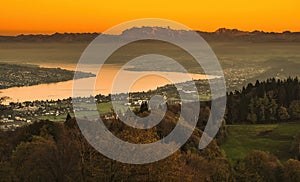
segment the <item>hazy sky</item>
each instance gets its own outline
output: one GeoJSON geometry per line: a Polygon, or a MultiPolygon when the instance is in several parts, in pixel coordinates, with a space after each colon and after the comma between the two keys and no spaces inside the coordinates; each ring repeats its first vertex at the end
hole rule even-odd
{"type": "Polygon", "coordinates": [[[233,28],[250,31],[255,30],[273,31],[280,32],[287,30],[296,31],[300,31],[300,0],[267,0],[269,1],[257,0],[244,1],[240,0],[209,0],[203,1],[199,0],[191,1],[174,1],[152,0],[148,1],[138,0],[109,1],[97,0],[2,0],[0,8],[0,34],[4,35],[26,33],[43,33],[66,32],[101,32],[113,26],[122,22],[140,18],[163,18],[177,21],[190,27],[195,30],[214,31],[220,27],[233,28]]]}

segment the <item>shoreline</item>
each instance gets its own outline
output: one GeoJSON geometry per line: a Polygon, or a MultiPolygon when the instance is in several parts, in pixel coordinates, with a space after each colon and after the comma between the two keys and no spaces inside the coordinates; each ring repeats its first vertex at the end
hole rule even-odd
{"type": "MultiPolygon", "coordinates": [[[[10,98],[3,103],[9,104],[11,102],[20,102],[41,100],[52,100],[65,99],[73,96],[73,79],[65,81],[50,83],[46,83],[29,86],[13,87],[5,89],[0,89],[0,97],[6,96],[10,98]]],[[[173,76],[176,81],[173,81],[173,83],[181,83],[190,80],[184,80],[183,73],[175,72],[168,72],[152,71],[154,72],[147,71],[143,72],[139,71],[135,71],[121,70],[121,77],[122,79],[122,74],[126,76],[127,75],[126,79],[132,80],[132,78],[137,78],[137,75],[142,74],[150,74],[150,76],[142,77],[145,79],[136,80],[135,84],[133,84],[129,91],[132,92],[139,92],[151,90],[155,90],[157,87],[161,87],[171,83],[170,80],[159,78],[160,75],[169,75],[173,76]],[[155,83],[152,83],[154,79],[155,83]]],[[[105,65],[99,74],[102,80],[97,80],[94,90],[81,89],[80,93],[82,97],[87,97],[91,95],[99,95],[97,94],[108,95],[111,91],[112,85],[115,75],[120,71],[121,65],[105,65]]],[[[51,64],[40,64],[39,67],[50,67],[75,68],[76,64],[62,64],[58,65],[49,63],[51,64]]],[[[87,78],[82,78],[77,81],[81,84],[83,89],[87,83],[91,83],[91,81],[95,81],[95,77],[89,77],[87,78]]],[[[190,78],[194,80],[204,80],[207,78],[207,75],[197,74],[189,74],[190,78]]],[[[86,65],[86,70],[92,73],[96,73],[96,65],[86,65]]],[[[124,93],[123,90],[125,88],[119,88],[122,90],[118,90],[118,93],[124,93]]],[[[213,78],[208,77],[209,79],[218,78],[215,76],[211,77],[213,78]]],[[[97,76],[96,79],[100,79],[97,76]]]]}

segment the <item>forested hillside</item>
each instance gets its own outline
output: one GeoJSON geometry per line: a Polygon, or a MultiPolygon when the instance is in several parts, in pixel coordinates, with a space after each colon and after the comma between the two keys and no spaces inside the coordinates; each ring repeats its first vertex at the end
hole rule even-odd
{"type": "Polygon", "coordinates": [[[300,119],[300,84],[298,78],[289,78],[285,80],[277,80],[274,78],[261,82],[257,81],[254,85],[251,83],[249,84],[240,91],[230,92],[227,98],[227,113],[226,117],[227,123],[231,124],[244,123],[271,123],[295,120],[300,119]]]}
{"type": "MultiPolygon", "coordinates": [[[[8,181],[110,181],[195,181],[204,181],[206,180],[221,181],[233,180],[232,166],[214,140],[203,152],[196,149],[201,135],[201,130],[195,130],[194,134],[183,148],[176,152],[171,156],[161,161],[145,165],[133,165],[121,163],[107,158],[94,149],[89,144],[81,134],[74,119],[69,119],[64,123],[56,123],[49,121],[43,121],[24,127],[18,129],[14,132],[2,132],[0,136],[1,145],[0,146],[1,161],[0,170],[1,180],[8,181]]],[[[173,119],[174,115],[168,112],[168,118],[166,118],[161,126],[148,130],[133,131],[134,129],[128,127],[124,127],[123,123],[117,120],[111,121],[105,121],[110,131],[125,140],[136,143],[144,143],[156,141],[162,135],[176,124],[173,119]]]]}
{"type": "MultiPolygon", "coordinates": [[[[291,159],[286,162],[281,163],[276,156],[269,152],[259,151],[253,151],[237,162],[232,163],[226,156],[225,152],[219,148],[215,139],[205,150],[199,150],[197,145],[202,134],[201,130],[196,129],[186,144],[178,151],[166,159],[154,163],[143,165],[134,165],[117,162],[104,156],[93,148],[89,144],[81,134],[76,122],[73,118],[67,117],[67,120],[63,123],[48,121],[43,121],[19,128],[13,132],[0,132],[0,139],[1,143],[0,148],[0,170],[1,180],[6,181],[118,181],[122,180],[127,181],[237,181],[299,181],[300,177],[300,161],[291,159]]],[[[109,130],[120,138],[133,143],[147,143],[155,141],[168,134],[175,127],[176,121],[172,118],[176,118],[176,108],[170,108],[165,118],[158,126],[148,130],[137,130],[127,126],[119,120],[106,120],[105,123],[109,130]]],[[[225,132],[224,129],[224,125],[220,131],[225,132]]]]}

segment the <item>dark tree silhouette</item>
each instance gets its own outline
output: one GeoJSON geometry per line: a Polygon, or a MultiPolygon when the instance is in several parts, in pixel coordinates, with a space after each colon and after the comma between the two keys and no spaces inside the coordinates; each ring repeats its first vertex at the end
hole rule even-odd
{"type": "Polygon", "coordinates": [[[148,105],[148,103],[146,102],[142,102],[141,106],[140,107],[140,112],[142,113],[149,110],[148,105]]]}
{"type": "Polygon", "coordinates": [[[71,117],[70,113],[68,113],[66,118],[66,122],[70,120],[71,118],[71,117]]]}

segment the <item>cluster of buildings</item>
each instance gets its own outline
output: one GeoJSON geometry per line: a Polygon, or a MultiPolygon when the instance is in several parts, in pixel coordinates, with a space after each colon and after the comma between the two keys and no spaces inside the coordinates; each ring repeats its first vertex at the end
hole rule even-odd
{"type": "Polygon", "coordinates": [[[13,102],[6,106],[2,105],[1,104],[0,115],[0,129],[7,130],[13,130],[18,127],[40,120],[40,119],[49,117],[54,116],[67,115],[65,114],[71,112],[71,100],[70,98],[68,99],[53,101],[38,101],[18,103],[13,103],[13,102]]]}
{"type": "Polygon", "coordinates": [[[258,75],[262,74],[265,70],[263,68],[259,68],[251,66],[247,67],[242,67],[236,68],[234,67],[225,69],[224,72],[224,74],[226,78],[226,85],[227,85],[229,90],[231,90],[231,91],[240,89],[243,85],[245,85],[250,81],[246,79],[250,79],[252,75],[258,75]]]}
{"type": "MultiPolygon", "coordinates": [[[[51,120],[55,118],[61,119],[66,116],[67,113],[73,113],[73,107],[72,102],[72,97],[67,99],[59,100],[25,102],[21,103],[10,103],[8,106],[0,105],[0,129],[5,130],[13,130],[18,127],[43,119],[47,119],[51,120]]],[[[168,104],[181,103],[180,99],[179,94],[185,94],[188,96],[195,94],[192,88],[191,89],[192,85],[188,82],[177,84],[177,88],[170,84],[162,87],[159,87],[155,90],[144,92],[137,92],[126,94],[120,94],[112,96],[97,95],[96,97],[76,98],[76,102],[83,103],[83,107],[77,107],[75,111],[83,112],[87,111],[94,110],[93,104],[108,103],[112,101],[118,102],[119,104],[133,108],[139,109],[142,104],[149,101],[154,95],[161,95],[168,104]]],[[[196,81],[196,85],[199,89],[200,94],[209,94],[209,88],[206,82],[202,80],[198,80],[200,81],[196,81]]],[[[108,119],[115,116],[110,108],[102,116],[108,119]]]]}

